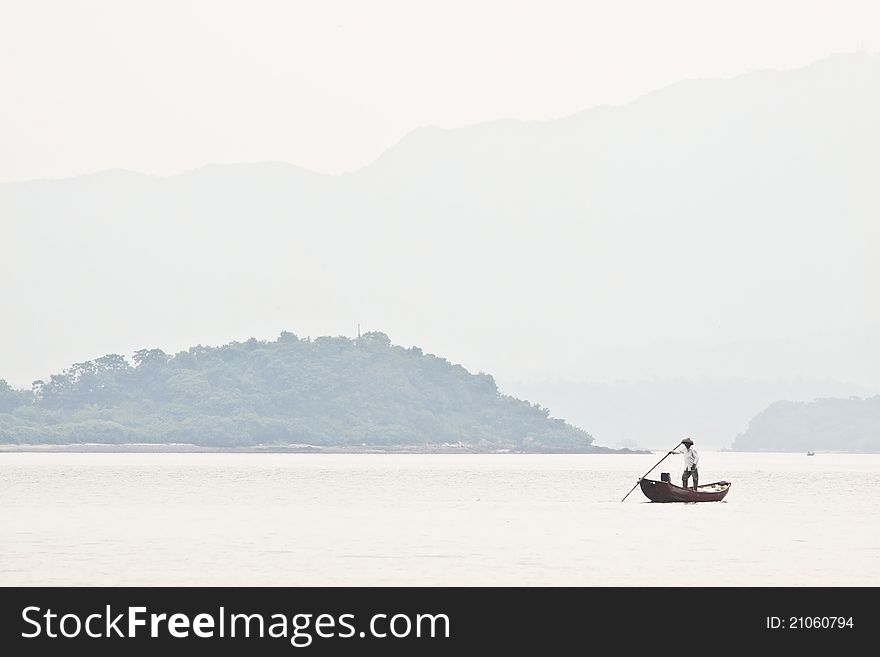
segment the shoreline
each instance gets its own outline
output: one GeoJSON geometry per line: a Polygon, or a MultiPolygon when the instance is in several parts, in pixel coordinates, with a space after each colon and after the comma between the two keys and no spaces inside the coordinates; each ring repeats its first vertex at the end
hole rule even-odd
{"type": "Polygon", "coordinates": [[[383,448],[375,446],[326,446],[304,445],[259,445],[240,447],[205,446],[179,443],[173,444],[105,444],[86,443],[82,444],[48,445],[30,444],[0,444],[0,453],[225,453],[316,454],[635,454],[653,454],[651,450],[616,449],[601,447],[583,450],[546,450],[486,449],[480,448],[436,445],[400,446],[383,448]]]}

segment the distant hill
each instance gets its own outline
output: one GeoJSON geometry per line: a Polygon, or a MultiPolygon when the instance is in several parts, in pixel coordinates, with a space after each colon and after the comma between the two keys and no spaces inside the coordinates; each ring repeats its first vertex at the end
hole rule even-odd
{"type": "Polygon", "coordinates": [[[393,345],[385,334],[372,331],[355,340],[337,336],[305,340],[285,331],[275,342],[249,340],[214,348],[198,346],[171,356],[158,349],[136,351],[132,363],[115,353],[75,365],[45,381],[36,381],[32,391],[16,391],[0,380],[0,443],[51,444],[185,443],[223,448],[262,445],[306,445],[337,448],[410,449],[457,449],[473,451],[568,452],[613,451],[595,446],[589,433],[550,416],[548,409],[500,394],[491,375],[470,373],[464,368],[414,347],[408,349],[393,345]]]}
{"type": "Polygon", "coordinates": [[[868,398],[820,399],[810,402],[780,401],[772,404],[752,419],[747,430],[736,438],[732,449],[739,451],[805,452],[809,451],[880,452],[880,395],[868,398]]]}
{"type": "Polygon", "coordinates": [[[538,384],[509,383],[499,380],[501,391],[519,398],[540,400],[558,415],[579,426],[589,426],[590,432],[599,443],[614,447],[638,445],[660,449],[677,438],[690,436],[704,449],[729,448],[733,437],[744,431],[752,417],[777,400],[804,401],[830,397],[872,396],[877,390],[833,381],[790,381],[704,380],[662,380],[604,383],[553,382],[538,384]]]}
{"type": "Polygon", "coordinates": [[[830,333],[880,323],[880,252],[878,163],[880,142],[880,55],[838,55],[792,71],[756,71],[733,78],[690,80],[658,90],[625,105],[597,107],[550,121],[500,120],[457,129],[422,128],[412,132],[367,167],[341,176],[320,175],[283,163],[216,165],[163,178],[118,170],[62,179],[0,184],[4,346],[0,363],[6,379],[25,383],[66,363],[109,350],[128,353],[148,341],[180,348],[203,341],[221,345],[236,335],[274,336],[286,325],[312,335],[350,331],[356,322],[393,328],[395,336],[416,336],[474,370],[490,371],[501,380],[645,380],[653,377],[787,379],[797,376],[874,384],[880,367],[880,342],[868,335],[860,341],[830,333]]]}

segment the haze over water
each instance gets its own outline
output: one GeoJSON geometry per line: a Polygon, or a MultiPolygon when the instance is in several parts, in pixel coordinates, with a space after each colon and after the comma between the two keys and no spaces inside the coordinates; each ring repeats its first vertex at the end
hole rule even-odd
{"type": "MultiPolygon", "coordinates": [[[[623,504],[619,500],[663,453],[645,455],[372,455],[0,453],[0,585],[362,585],[855,586],[880,586],[880,550],[875,519],[880,517],[880,455],[845,454],[701,453],[701,482],[727,479],[734,483],[724,503],[652,504],[636,489],[623,504]]],[[[673,455],[651,474],[656,479],[664,470],[679,478],[681,458],[673,455]]]]}

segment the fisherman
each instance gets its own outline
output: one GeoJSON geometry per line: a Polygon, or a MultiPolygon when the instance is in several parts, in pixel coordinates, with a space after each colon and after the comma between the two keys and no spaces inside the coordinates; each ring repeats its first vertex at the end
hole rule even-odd
{"type": "Polygon", "coordinates": [[[683,453],[683,461],[682,488],[688,488],[687,482],[689,478],[693,477],[693,490],[697,490],[699,477],[698,472],[698,467],[699,455],[696,449],[693,448],[693,442],[690,438],[686,438],[680,443],[686,447],[683,453]]]}

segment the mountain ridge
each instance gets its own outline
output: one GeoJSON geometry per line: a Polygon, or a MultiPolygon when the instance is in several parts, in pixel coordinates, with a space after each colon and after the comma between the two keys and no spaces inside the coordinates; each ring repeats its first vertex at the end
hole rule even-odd
{"type": "Polygon", "coordinates": [[[859,55],[775,75],[786,82],[753,84],[755,73],[715,82],[697,106],[675,85],[624,106],[594,108],[567,119],[526,123],[510,120],[453,130],[427,129],[398,144],[365,169],[333,177],[282,164],[216,165],[165,178],[128,174],[0,185],[0,212],[8,238],[0,273],[8,281],[6,337],[17,348],[4,355],[6,377],[30,381],[74,359],[69,354],[97,353],[107,345],[126,352],[147,341],[184,346],[209,337],[215,344],[243,334],[270,335],[289,325],[314,335],[339,333],[361,320],[459,356],[470,369],[494,372],[500,379],[561,377],[601,380],[663,376],[777,378],[808,377],[873,383],[880,368],[880,349],[838,351],[838,345],[815,339],[808,350],[819,359],[784,358],[762,345],[768,337],[795,336],[808,326],[817,336],[880,323],[876,304],[880,234],[875,226],[880,204],[874,161],[880,148],[880,57],[859,55]],[[753,345],[738,358],[709,363],[700,357],[701,343],[721,345],[745,338],[753,345]],[[657,352],[631,357],[669,339],[689,344],[673,363],[657,352]],[[64,335],[47,332],[59,316],[66,318],[64,335]]]}
{"type": "Polygon", "coordinates": [[[357,168],[336,173],[319,172],[286,160],[260,160],[226,163],[207,163],[197,166],[165,174],[152,174],[124,167],[118,167],[49,178],[35,178],[0,182],[0,186],[36,182],[64,181],[117,172],[134,174],[150,178],[165,179],[191,174],[212,168],[242,168],[281,165],[289,167],[299,173],[328,178],[348,177],[376,164],[388,153],[403,143],[427,133],[441,134],[477,130],[499,124],[504,124],[534,127],[552,123],[571,122],[610,110],[619,110],[643,103],[649,103],[668,93],[675,93],[695,87],[714,86],[744,80],[751,81],[764,77],[777,79],[788,74],[818,70],[842,63],[866,63],[873,59],[880,59],[880,53],[854,52],[838,52],[803,65],[784,68],[758,68],[725,77],[704,76],[684,79],[655,88],[624,102],[598,104],[570,113],[543,119],[522,119],[507,117],[485,120],[454,127],[445,127],[427,124],[413,128],[396,141],[385,148],[371,161],[357,168]]]}

